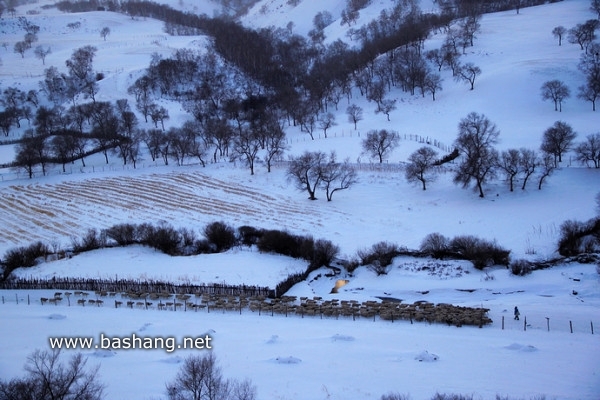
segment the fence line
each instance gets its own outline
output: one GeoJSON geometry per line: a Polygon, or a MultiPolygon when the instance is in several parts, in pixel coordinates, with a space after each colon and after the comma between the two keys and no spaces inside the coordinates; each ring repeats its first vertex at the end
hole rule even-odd
{"type": "MultiPolygon", "coordinates": [[[[326,138],[322,132],[313,133],[313,140],[308,133],[307,133],[301,137],[287,140],[288,144],[318,140],[325,140],[340,137],[361,137],[360,131],[356,131],[350,130],[349,132],[342,130],[342,132],[334,131],[328,134],[326,138]]],[[[433,146],[445,152],[450,153],[454,150],[454,147],[445,144],[431,137],[414,134],[400,134],[401,139],[429,145],[433,146]]]]}
{"type": "MultiPolygon", "coordinates": [[[[454,306],[446,304],[436,306],[419,302],[406,304],[384,300],[370,312],[364,310],[372,306],[377,302],[372,301],[360,303],[349,301],[339,303],[335,300],[325,300],[315,296],[314,300],[300,297],[300,304],[294,304],[299,300],[294,296],[285,296],[270,300],[264,292],[271,289],[266,288],[218,285],[176,285],[168,284],[164,287],[178,288],[179,292],[168,292],[182,303],[168,303],[173,297],[165,298],[166,303],[148,303],[148,292],[144,293],[145,297],[139,297],[143,302],[127,302],[130,308],[166,310],[179,311],[233,312],[241,314],[244,310],[260,315],[294,315],[302,317],[323,318],[347,318],[367,320],[396,322],[401,321],[413,323],[444,324],[458,326],[485,326],[510,331],[546,331],[595,334],[596,327],[593,320],[586,322],[581,320],[557,321],[546,317],[533,323],[525,317],[520,321],[505,320],[505,316],[494,322],[487,316],[489,309],[454,306]],[[434,311],[439,307],[450,311],[450,316],[444,317],[434,311]],[[193,303],[190,294],[197,294],[193,303]],[[205,292],[193,291],[201,287],[205,292]]],[[[24,297],[15,292],[1,295],[1,305],[41,304],[48,303],[53,297],[45,298],[31,297],[29,293],[24,297]]],[[[57,286],[45,287],[41,283],[30,289],[40,289],[75,290],[71,286],[67,288],[57,286]]],[[[89,305],[113,307],[111,302],[89,300],[89,305]]],[[[77,306],[85,300],[75,300],[67,306],[77,306]]],[[[115,299],[114,308],[124,307],[121,301],[115,299]]],[[[52,305],[46,305],[52,307],[58,305],[57,301],[52,305]]],[[[105,292],[101,297],[107,296],[105,292]]]]}
{"type": "Polygon", "coordinates": [[[503,315],[497,323],[501,330],[514,331],[521,331],[525,332],[530,331],[548,331],[546,332],[557,331],[575,333],[588,333],[595,334],[595,330],[597,330],[597,325],[594,325],[594,320],[586,321],[581,318],[565,320],[546,316],[542,317],[537,316],[533,317],[524,316],[518,320],[514,320],[513,318],[506,318],[503,315]]]}
{"type": "Polygon", "coordinates": [[[0,282],[0,289],[11,290],[16,290],[20,289],[27,290],[45,289],[60,290],[102,291],[113,292],[126,292],[130,291],[148,293],[156,293],[165,292],[177,294],[191,293],[225,295],[248,296],[270,296],[274,291],[267,287],[244,285],[208,284],[178,284],[155,280],[140,280],[118,279],[64,278],[55,278],[49,279],[27,278],[12,279],[0,282]]]}

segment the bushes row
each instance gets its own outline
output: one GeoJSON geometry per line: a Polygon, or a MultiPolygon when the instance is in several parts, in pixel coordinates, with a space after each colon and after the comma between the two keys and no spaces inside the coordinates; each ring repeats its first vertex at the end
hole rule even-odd
{"type": "MultiPolygon", "coordinates": [[[[280,254],[309,261],[307,273],[324,265],[330,265],[332,261],[339,253],[339,248],[330,241],[322,239],[315,240],[310,236],[301,236],[278,230],[265,230],[247,226],[243,226],[236,229],[221,221],[208,223],[202,230],[203,237],[199,237],[194,230],[186,228],[177,229],[165,222],[155,225],[147,223],[137,224],[126,223],[118,224],[103,230],[89,229],[82,237],[71,237],[71,251],[75,254],[108,247],[125,246],[136,244],[145,245],[172,256],[202,254],[223,252],[239,245],[251,246],[256,245],[259,251],[280,254]]],[[[4,280],[16,268],[34,266],[37,258],[51,254],[49,247],[40,241],[27,247],[20,247],[7,251],[2,261],[4,280]]]]}
{"type": "Polygon", "coordinates": [[[500,247],[497,243],[489,241],[470,235],[460,235],[450,239],[438,233],[433,233],[426,236],[421,243],[420,249],[423,254],[431,256],[435,258],[455,258],[468,260],[472,262],[475,268],[480,269],[494,265],[503,265],[508,266],[510,262],[510,251],[500,247]]]}
{"type": "Polygon", "coordinates": [[[155,225],[147,223],[139,224],[118,224],[101,231],[90,229],[80,238],[71,238],[72,252],[77,253],[113,246],[126,246],[136,244],[147,245],[171,256],[222,252],[230,249],[238,243],[238,238],[234,229],[223,222],[214,222],[205,226],[203,230],[204,238],[198,238],[194,230],[183,228],[177,229],[165,222],[155,225]]]}

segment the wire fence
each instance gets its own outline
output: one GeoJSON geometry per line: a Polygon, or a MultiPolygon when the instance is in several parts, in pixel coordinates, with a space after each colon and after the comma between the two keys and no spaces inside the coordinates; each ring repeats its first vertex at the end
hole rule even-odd
{"type": "Polygon", "coordinates": [[[501,316],[493,324],[502,330],[511,331],[521,331],[525,332],[530,331],[564,332],[577,333],[589,333],[594,334],[598,331],[599,321],[594,322],[592,318],[588,320],[581,316],[576,316],[571,319],[566,319],[562,317],[557,317],[538,315],[531,315],[527,316],[521,316],[517,321],[512,317],[501,316]]]}
{"type": "MultiPolygon", "coordinates": [[[[312,138],[307,132],[305,135],[294,138],[288,139],[286,143],[290,144],[304,142],[309,142],[315,140],[325,140],[333,138],[343,138],[362,137],[361,131],[345,130],[333,131],[326,135],[321,132],[313,132],[312,138]]],[[[400,140],[413,141],[422,144],[433,146],[446,153],[451,153],[454,149],[454,147],[447,145],[440,141],[431,137],[415,134],[400,134],[400,140]]]]}
{"type": "Polygon", "coordinates": [[[41,281],[25,281],[1,286],[5,291],[0,294],[0,305],[5,306],[39,305],[53,307],[66,307],[90,305],[120,308],[123,304],[124,299],[133,299],[133,292],[137,293],[137,301],[127,301],[127,307],[148,310],[196,311],[211,312],[234,312],[240,315],[244,312],[251,312],[258,315],[277,315],[306,317],[380,321],[430,324],[457,326],[476,326],[480,328],[497,329],[508,332],[554,332],[576,334],[596,334],[598,323],[592,319],[586,320],[580,316],[571,320],[556,317],[524,316],[518,320],[502,316],[493,321],[489,318],[488,309],[453,306],[445,303],[439,306],[463,315],[452,314],[447,320],[436,311],[437,306],[418,302],[411,305],[384,301],[380,303],[373,301],[360,303],[352,301],[325,300],[319,297],[298,299],[294,296],[283,296],[279,298],[269,298],[270,289],[250,286],[210,285],[178,285],[150,282],[129,282],[123,285],[113,282],[80,282],[85,280],[76,280],[65,278],[61,282],[41,281]],[[150,293],[170,294],[163,303],[164,297],[157,303],[148,302],[150,293]],[[75,291],[82,287],[94,288],[95,299],[85,300],[90,293],[75,291]],[[58,291],[52,298],[52,292],[33,292],[32,289],[59,290],[75,290],[71,293],[58,291]],[[107,292],[102,289],[117,289],[113,292],[107,292]],[[73,282],[78,282],[84,285],[73,285],[73,282]],[[367,307],[375,307],[369,312],[367,307]]]}

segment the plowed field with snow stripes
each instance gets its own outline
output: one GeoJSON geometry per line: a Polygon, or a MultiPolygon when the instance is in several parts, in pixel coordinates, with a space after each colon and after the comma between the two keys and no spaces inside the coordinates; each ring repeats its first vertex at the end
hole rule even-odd
{"type": "Polygon", "coordinates": [[[177,228],[186,227],[200,231],[206,223],[222,219],[235,227],[245,224],[273,228],[305,226],[307,220],[314,220],[317,227],[323,210],[317,206],[303,202],[300,209],[298,200],[285,195],[262,193],[259,189],[241,184],[222,181],[196,171],[141,175],[133,177],[119,176],[53,183],[44,183],[8,186],[0,191],[0,248],[8,248],[17,245],[26,245],[36,240],[49,241],[58,240],[63,242],[73,236],[79,237],[91,228],[101,229],[123,222],[135,223],[167,221],[177,228]]]}

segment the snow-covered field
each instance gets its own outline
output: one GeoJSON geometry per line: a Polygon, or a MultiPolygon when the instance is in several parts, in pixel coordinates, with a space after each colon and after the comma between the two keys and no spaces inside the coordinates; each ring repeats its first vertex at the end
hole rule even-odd
{"type": "MultiPolygon", "coordinates": [[[[87,166],[72,165],[64,175],[58,165],[48,176],[29,179],[11,169],[0,169],[0,252],[36,240],[57,241],[67,248],[71,237],[124,222],[136,223],[164,221],[199,231],[208,223],[220,219],[236,227],[244,225],[280,229],[330,240],[341,247],[341,258],[352,258],[357,251],[383,240],[416,249],[425,235],[437,231],[447,236],[474,234],[510,249],[513,258],[545,259],[554,256],[560,224],[567,219],[586,220],[596,214],[594,197],[600,190],[600,171],[579,167],[569,156],[539,192],[533,181],[526,191],[510,192],[501,180],[488,185],[486,199],[454,185],[450,174],[443,174],[424,191],[407,183],[397,165],[421,145],[409,137],[415,134],[451,145],[456,136],[458,121],[472,111],[486,114],[501,130],[499,148],[539,147],[543,131],[559,119],[569,123],[579,133],[578,140],[598,131],[598,114],[591,111],[591,105],[573,97],[566,101],[560,114],[540,98],[540,85],[548,79],[562,79],[574,93],[584,78],[577,69],[580,47],[565,42],[559,47],[550,30],[560,24],[568,28],[593,17],[587,0],[568,0],[543,6],[483,16],[481,32],[463,60],[475,62],[483,71],[473,91],[446,73],[436,101],[395,91],[398,105],[389,122],[358,95],[352,100],[365,108],[365,117],[356,130],[346,120],[344,99],[329,137],[312,140],[299,130],[288,128],[289,155],[309,150],[336,150],[339,159],[360,160],[359,183],[347,191],[336,193],[332,202],[308,200],[285,179],[285,166],[276,167],[269,175],[261,164],[253,177],[243,165],[224,162],[202,166],[167,167],[144,160],[138,169],[123,168],[116,158],[106,167],[101,157],[86,160],[87,166]],[[381,170],[360,154],[360,143],[366,131],[377,128],[392,128],[406,137],[381,170]]],[[[569,264],[517,278],[502,268],[481,272],[464,262],[444,264],[438,275],[422,269],[435,261],[397,258],[388,275],[379,277],[364,267],[351,274],[329,278],[321,270],[290,290],[290,295],[364,301],[390,296],[408,303],[420,300],[489,309],[493,324],[480,328],[360,319],[257,315],[246,310],[242,313],[173,312],[110,307],[91,307],[40,305],[39,298],[52,295],[44,291],[0,291],[0,379],[21,375],[25,357],[35,349],[46,349],[49,336],[107,335],[196,336],[210,332],[216,354],[227,377],[253,380],[260,399],[375,399],[390,391],[408,394],[414,399],[430,399],[436,392],[473,394],[476,399],[492,399],[497,395],[525,399],[544,394],[549,399],[596,400],[600,397],[600,335],[591,328],[600,329],[600,276],[593,265],[569,264]],[[513,307],[518,305],[529,326],[511,319],[513,307]],[[337,278],[350,281],[336,294],[330,294],[337,278]],[[431,362],[415,361],[424,351],[438,356],[431,362]]],[[[12,28],[15,18],[5,14],[0,22],[1,41],[9,43],[6,52],[0,47],[0,87],[35,88],[49,64],[62,68],[74,49],[90,43],[98,48],[93,68],[106,74],[97,99],[110,102],[127,96],[126,89],[148,64],[153,51],[167,56],[176,48],[203,46],[205,37],[167,37],[160,22],[104,12],[64,14],[36,3],[18,8],[18,17],[33,8],[41,12],[26,17],[40,26],[39,44],[53,47],[45,66],[29,52],[24,58],[12,51],[13,42],[21,40],[22,32],[12,28]],[[82,25],[78,32],[69,31],[66,24],[79,20],[82,25]],[[98,33],[106,25],[112,30],[105,42],[98,33]]],[[[141,247],[98,251],[17,272],[22,276],[64,276],[152,278],[177,281],[275,286],[283,277],[304,267],[299,261],[240,248],[223,255],[171,258],[141,247]]],[[[102,380],[107,383],[107,399],[149,399],[164,396],[165,383],[173,378],[188,350],[117,350],[113,353],[87,351],[91,364],[100,363],[102,380]]],[[[315,13],[326,8],[337,19],[344,1],[316,2],[305,0],[293,9],[283,0],[263,0],[243,20],[249,27],[284,26],[294,20],[297,32],[306,34],[315,13]]],[[[379,1],[360,14],[364,24],[389,2],[379,1]]],[[[168,103],[173,127],[187,118],[177,105],[168,103]]],[[[327,41],[346,34],[337,21],[326,29],[327,41]]],[[[210,15],[211,4],[180,1],[173,6],[194,7],[210,15]]],[[[0,146],[0,165],[14,158],[13,146],[0,146]]],[[[438,47],[443,38],[438,34],[426,42],[426,48],[438,47]]]]}

